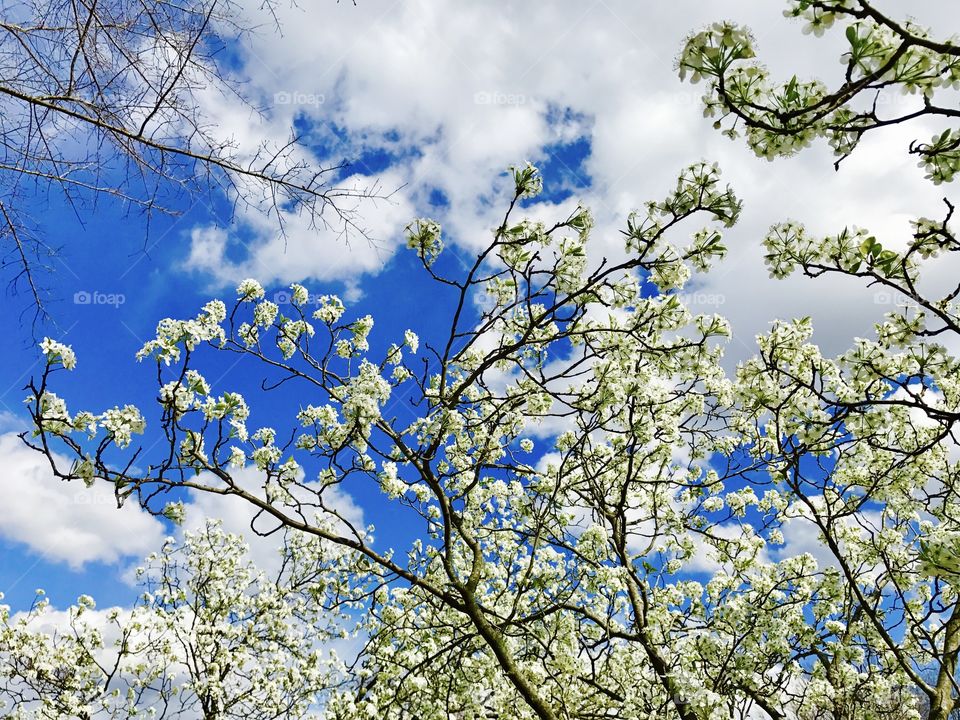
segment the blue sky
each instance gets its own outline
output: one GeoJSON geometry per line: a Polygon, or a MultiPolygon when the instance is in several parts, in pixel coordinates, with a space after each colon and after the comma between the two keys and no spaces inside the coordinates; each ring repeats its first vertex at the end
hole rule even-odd
{"type": "MultiPolygon", "coordinates": [[[[543,171],[546,192],[528,212],[554,216],[581,200],[596,214],[595,256],[618,253],[627,212],[668,192],[680,167],[703,158],[720,161],[726,177],[745,200],[744,220],[727,236],[732,255],[716,273],[695,288],[733,322],[736,338],[728,353],[731,365],[752,352],[754,336],[774,318],[811,314],[827,352],[837,352],[884,310],[858,287],[821,282],[814,296],[802,281],[771,282],[762,264],[759,242],[766,227],[787,217],[803,219],[818,232],[836,231],[847,221],[871,227],[882,241],[902,233],[914,212],[938,213],[941,192],[928,186],[904,150],[917,128],[879,133],[834,176],[828,151],[818,146],[802,157],[768,164],[713,132],[697,106],[699,92],[677,80],[672,61],[686,32],[722,16],[750,23],[757,32],[761,56],[782,72],[798,70],[836,78],[836,38],[810,39],[780,16],[780,3],[739,0],[714,5],[685,0],[654,8],[626,2],[564,3],[506,8],[423,3],[361,2],[281,9],[282,37],[266,29],[232,50],[247,93],[266,113],[260,118],[217,97],[201,99],[213,122],[242,144],[284,135],[292,124],[307,138],[307,150],[320,161],[353,160],[342,180],[398,190],[390,200],[358,208],[376,242],[342,243],[332,233],[309,228],[292,216],[285,241],[253,208],[231,217],[223,197],[181,204],[179,218],[154,216],[147,232],[144,217],[105,201],[77,213],[52,194],[38,194],[25,208],[60,253],[43,276],[54,321],[36,330],[74,346],[80,361],[65,390],[72,407],[99,408],[130,402],[145,408],[154,406],[154,368],[132,360],[161,317],[191,317],[210,297],[229,297],[237,281],[251,274],[268,286],[268,296],[299,280],[316,293],[339,293],[350,299],[348,313],[375,316],[374,344],[386,345],[410,326],[426,340],[442,326],[451,309],[402,244],[402,227],[416,216],[434,216],[445,225],[449,265],[476,252],[504,209],[507,164],[533,160],[543,171]],[[282,93],[323,98],[322,103],[277,103],[282,93]]],[[[26,485],[43,480],[25,452],[8,444],[0,461],[0,478],[18,498],[16,506],[0,511],[0,589],[15,609],[30,602],[35,587],[45,587],[58,607],[70,603],[82,591],[106,604],[128,604],[132,591],[123,578],[151,541],[171,529],[104,513],[80,522],[90,506],[31,494],[26,485]],[[93,538],[88,552],[45,540],[52,528],[73,528],[93,538]]],[[[0,359],[0,404],[5,432],[20,429],[25,382],[39,369],[24,295],[8,296],[0,328],[7,345],[0,359]]],[[[254,414],[250,424],[292,427],[300,398],[291,392],[253,393],[262,376],[246,367],[205,373],[221,389],[248,389],[254,414]]],[[[385,503],[369,488],[353,498],[384,544],[405,539],[406,529],[394,527],[385,503]]],[[[928,12],[954,13],[944,0],[928,12]]],[[[257,2],[243,9],[257,19],[257,2]]]]}
{"type": "MultiPolygon", "coordinates": [[[[115,404],[132,403],[148,411],[156,407],[155,364],[134,362],[134,355],[153,334],[160,317],[189,318],[211,297],[232,298],[234,289],[183,268],[184,246],[190,242],[190,228],[216,221],[229,229],[231,220],[225,207],[200,200],[180,204],[178,217],[155,216],[148,221],[141,213],[102,201],[91,213],[81,209],[82,223],[74,209],[54,196],[44,198],[37,208],[51,241],[62,246],[43,279],[50,319],[33,330],[28,297],[13,295],[7,302],[20,305],[26,314],[7,313],[1,321],[3,335],[14,340],[0,359],[0,376],[4,380],[0,404],[9,430],[22,429],[24,385],[43,368],[32,334],[48,335],[71,345],[80,359],[76,371],[59,380],[72,408],[104,409],[115,404]]],[[[453,295],[430,280],[414,254],[402,250],[389,257],[374,279],[361,283],[359,296],[348,308],[352,316],[374,315],[377,325],[370,344],[375,357],[408,328],[415,328],[425,343],[449,326],[453,295]]],[[[132,592],[124,578],[135,555],[116,562],[91,561],[80,567],[53,560],[15,540],[1,538],[0,587],[13,608],[28,606],[36,588],[43,587],[56,606],[72,603],[80,592],[90,593],[104,604],[127,604],[132,592]]],[[[255,406],[251,427],[275,423],[281,433],[295,427],[295,414],[305,402],[295,390],[257,393],[265,372],[248,363],[233,367],[233,360],[208,355],[204,371],[216,390],[241,390],[255,406]]],[[[588,137],[544,147],[543,172],[550,180],[541,199],[551,203],[566,200],[584,185],[583,161],[589,153],[588,137]]],[[[410,541],[411,529],[392,525],[390,508],[375,487],[356,488],[355,499],[364,509],[366,520],[376,526],[379,541],[386,546],[403,546],[410,541]]],[[[350,164],[374,175],[400,160],[396,154],[367,152],[350,164]]],[[[436,269],[456,275],[472,259],[468,251],[456,246],[456,238],[447,238],[453,244],[436,269]]],[[[504,207],[513,181],[502,171],[492,187],[490,203],[504,207]]],[[[310,282],[311,292],[345,294],[345,282],[310,282]]],[[[434,191],[424,211],[444,212],[445,200],[441,189],[434,191]]],[[[267,297],[282,297],[288,285],[277,282],[267,286],[267,297]]],[[[246,249],[239,242],[233,252],[241,258],[246,249]]],[[[77,503],[76,513],[86,510],[83,501],[77,503]]],[[[37,516],[38,532],[46,520],[37,516]]],[[[117,536],[114,541],[122,546],[126,539],[117,536]]]]}

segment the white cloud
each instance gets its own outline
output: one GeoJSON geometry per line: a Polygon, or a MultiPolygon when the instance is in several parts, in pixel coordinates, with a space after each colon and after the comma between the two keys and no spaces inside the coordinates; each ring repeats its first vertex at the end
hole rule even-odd
{"type": "MultiPolygon", "coordinates": [[[[205,273],[219,285],[232,284],[247,277],[254,277],[266,284],[278,282],[282,284],[309,279],[324,281],[344,280],[349,290],[362,273],[377,273],[404,240],[402,230],[414,215],[413,207],[405,196],[397,195],[391,198],[362,204],[369,211],[357,220],[359,229],[347,235],[341,234],[335,218],[330,218],[330,227],[315,224],[308,214],[281,211],[282,231],[275,215],[269,215],[256,208],[248,208],[240,212],[237,218],[241,232],[232,232],[216,226],[199,226],[192,229],[190,251],[184,264],[186,269],[205,273]],[[227,253],[235,246],[242,246],[240,260],[233,260],[227,253]]],[[[377,179],[354,175],[345,182],[346,186],[362,188],[379,181],[384,188],[401,185],[397,176],[388,173],[377,179]]]]}
{"type": "MultiPolygon", "coordinates": [[[[684,571],[713,575],[722,570],[732,573],[732,564],[723,558],[723,553],[712,544],[708,543],[702,535],[692,535],[696,552],[684,565],[684,571]]],[[[722,540],[738,540],[744,537],[743,527],[735,522],[730,522],[711,527],[709,532],[712,537],[722,540]]],[[[770,562],[770,558],[765,545],[758,550],[756,557],[761,564],[770,562]]]]}
{"type": "Polygon", "coordinates": [[[827,545],[823,542],[819,528],[812,520],[802,516],[787,519],[782,526],[784,541],[782,546],[774,548],[774,559],[780,561],[807,553],[813,557],[820,569],[839,567],[837,559],[827,545]]]}
{"type": "MultiPolygon", "coordinates": [[[[833,83],[843,80],[838,58],[846,42],[839,31],[818,39],[800,34],[802,25],[782,17],[783,4],[731,0],[722,6],[688,0],[658,6],[627,2],[494,4],[442,4],[418,1],[278,7],[284,39],[269,31],[253,36],[245,52],[250,92],[269,108],[267,120],[255,120],[249,111],[218,99],[215,104],[223,131],[245,143],[264,135],[278,141],[299,116],[315,122],[307,136],[326,149],[331,163],[369,149],[407,150],[383,177],[384,188],[402,187],[398,205],[364,206],[362,216],[381,245],[379,249],[358,242],[348,248],[292,219],[287,245],[261,220],[243,219],[254,238],[243,261],[224,262],[225,236],[197,231],[189,265],[225,282],[245,274],[280,280],[351,278],[377,272],[396,245],[398,229],[416,214],[426,213],[430,189],[441,189],[450,202],[442,217],[448,239],[472,249],[486,242],[501,213],[502,168],[525,159],[544,160],[548,144],[583,137],[591,146],[582,170],[592,183],[578,194],[597,216],[594,254],[622,253],[620,234],[627,212],[667,192],[679,167],[702,158],[716,159],[746,204],[742,224],[727,234],[731,255],[701,288],[723,302],[704,309],[730,317],[736,337],[728,353],[732,363],[754,352],[754,338],[773,318],[812,314],[819,341],[828,353],[838,352],[888,309],[854,281],[769,280],[762,262],[761,238],[769,224],[790,217],[807,222],[816,232],[835,232],[848,222],[870,227],[883,240],[901,237],[914,213],[940,213],[940,191],[925,181],[905,150],[910,139],[928,132],[913,125],[874,133],[835,175],[829,150],[820,142],[796,158],[769,164],[752,156],[743,143],[725,140],[700,116],[700,87],[680,84],[672,65],[685,34],[710,22],[728,18],[750,24],[756,34],[760,56],[778,77],[818,75],[833,83]],[[277,93],[319,99],[323,101],[275,103],[277,93]]],[[[924,4],[922,21],[945,27],[957,19],[956,4],[941,0],[924,4]]],[[[260,3],[250,1],[245,10],[260,25],[260,3]]]]}
{"type": "Polygon", "coordinates": [[[7,410],[0,410],[0,433],[14,432],[19,433],[29,428],[29,422],[26,420],[7,410]]]}
{"type": "MultiPolygon", "coordinates": [[[[250,556],[256,566],[268,573],[279,568],[283,533],[278,532],[263,536],[278,527],[277,521],[265,515],[256,516],[256,508],[242,498],[220,495],[206,492],[194,491],[185,505],[186,513],[181,531],[195,531],[203,527],[208,519],[219,519],[224,530],[242,536],[250,547],[250,556]]],[[[362,509],[356,505],[351,497],[336,485],[323,490],[323,503],[356,529],[363,531],[365,526],[362,509]]],[[[252,492],[257,492],[263,481],[263,473],[253,465],[231,472],[231,476],[238,485],[252,492]]],[[[308,482],[297,494],[306,501],[317,502],[316,496],[306,497],[317,486],[308,482]]]]}
{"type": "MultiPolygon", "coordinates": [[[[119,510],[112,492],[106,484],[97,484],[88,489],[80,482],[62,482],[53,477],[48,462],[44,456],[25,446],[15,433],[0,434],[0,479],[3,495],[3,508],[0,512],[0,533],[5,539],[25,545],[32,551],[51,561],[64,562],[75,570],[92,561],[111,563],[125,557],[140,557],[159,548],[165,535],[163,524],[130,502],[119,510]]],[[[67,458],[57,455],[57,463],[68,464],[67,458]]]]}
{"type": "MultiPolygon", "coordinates": [[[[80,482],[63,482],[54,477],[44,456],[24,445],[18,436],[13,432],[0,435],[0,479],[4,499],[0,519],[0,537],[21,544],[50,561],[67,563],[72,569],[81,569],[88,562],[113,563],[124,560],[129,564],[123,578],[129,583],[135,583],[134,569],[148,553],[159,550],[168,532],[166,525],[130,501],[119,509],[111,489],[106,483],[97,483],[89,489],[80,482]]],[[[244,537],[251,549],[251,557],[257,566],[267,571],[278,568],[282,532],[263,537],[258,534],[274,529],[277,524],[264,516],[251,526],[255,511],[252,505],[239,498],[193,491],[186,506],[186,518],[182,530],[198,530],[209,517],[222,520],[224,529],[244,537]]],[[[365,527],[362,510],[345,491],[334,485],[323,492],[324,504],[361,532],[365,527]]],[[[261,473],[251,466],[233,473],[234,479],[243,486],[255,490],[261,481],[261,473]]],[[[67,457],[54,453],[59,466],[70,466],[67,457]]],[[[307,493],[313,485],[305,483],[307,493]]]]}

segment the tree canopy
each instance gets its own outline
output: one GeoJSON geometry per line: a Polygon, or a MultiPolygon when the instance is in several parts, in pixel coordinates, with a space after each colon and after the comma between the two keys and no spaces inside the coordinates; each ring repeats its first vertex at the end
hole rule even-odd
{"type": "MultiPolygon", "coordinates": [[[[446,264],[441,224],[421,217],[407,227],[407,245],[447,303],[442,331],[413,327],[373,351],[374,317],[356,317],[340,298],[290,286],[291,304],[280,308],[254,278],[242,282],[228,301],[211,300],[191,319],[162,319],[136,358],[156,368],[158,406],[75,410],[57,392],[78,361],[69,345],[44,340],[45,370],[31,382],[27,404],[37,430],[24,439],[46,456],[61,481],[111,484],[118,499],[179,520],[185,493],[226,495],[255,509],[261,533],[283,529],[339,564],[323,575],[324,598],[351,597],[362,626],[363,650],[341,680],[324,684],[315,712],[326,718],[600,718],[947,719],[957,708],[960,647],[960,467],[954,430],[960,415],[960,366],[956,354],[960,288],[929,292],[924,275],[960,248],[950,225],[953,204],[940,221],[919,217],[904,245],[884,248],[868,230],[848,227],[821,239],[793,220],[774,225],[763,242],[772,276],[838,274],[907,299],[843,353],[829,358],[813,342],[809,318],[778,319],[756,341],[756,354],[728,374],[721,362],[731,327],[720,315],[692,313],[682,293],[726,255],[723,232],[739,220],[742,205],[715,165],[701,161],[684,169],[662,199],[646,202],[624,221],[621,259],[591,255],[592,218],[586,207],[548,221],[522,217],[544,182],[532,164],[511,167],[502,220],[470,265],[446,264]],[[336,495],[377,486],[419,538],[408,548],[387,549],[337,508],[336,495]],[[294,386],[304,401],[262,427],[256,400],[207,381],[203,368],[225,353],[264,378],[263,390],[294,386]],[[814,536],[821,552],[787,553],[798,533],[814,536]]],[[[748,30],[722,22],[688,38],[678,69],[708,83],[704,109],[765,158],[796,152],[822,135],[842,158],[855,151],[862,135],[885,125],[960,114],[935,98],[960,81],[957,43],[887,17],[865,0],[793,0],[787,7],[817,34],[839,24],[849,44],[843,82],[833,93],[818,81],[775,84],[757,61],[748,30]],[[917,92],[919,110],[881,117],[877,92],[917,92]]],[[[960,134],[952,127],[913,147],[934,183],[953,181],[960,134]]]]}

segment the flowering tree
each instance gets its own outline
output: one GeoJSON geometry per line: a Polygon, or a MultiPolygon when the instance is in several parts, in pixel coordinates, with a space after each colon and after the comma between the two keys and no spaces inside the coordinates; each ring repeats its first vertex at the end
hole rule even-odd
{"type": "MultiPolygon", "coordinates": [[[[826,238],[812,237],[799,222],[774,224],[765,240],[770,275],[781,278],[799,270],[811,278],[836,273],[858,280],[899,301],[869,339],[859,339],[850,351],[835,359],[824,358],[810,342],[810,322],[779,323],[761,342],[761,354],[740,370],[739,391],[752,456],[767,461],[771,481],[787,489],[797,511],[813,523],[834,560],[838,583],[848,597],[850,612],[838,630],[843,641],[861,635],[858,663],[875,654],[882,665],[898,668],[916,690],[931,718],[946,718],[958,708],[957,662],[960,649],[960,600],[957,592],[960,545],[955,424],[960,417],[958,361],[953,351],[960,326],[960,285],[938,289],[929,279],[932,263],[947,263],[960,247],[950,223],[954,207],[948,199],[945,219],[917,218],[903,249],[884,248],[868,231],[850,227],[826,238]]],[[[742,129],[751,149],[768,158],[793,152],[819,136],[825,137],[841,160],[854,151],[865,132],[923,117],[953,122],[960,114],[943,94],[960,82],[960,45],[955,37],[939,40],[909,21],[896,22],[865,0],[795,0],[785,14],[804,18],[817,36],[839,22],[849,44],[844,81],[833,93],[818,81],[775,84],[754,57],[753,40],[747,30],[727,23],[715,25],[687,40],[679,62],[682,76],[689,72],[710,85],[704,97],[707,115],[721,115],[715,126],[735,138],[742,129]],[[891,92],[917,96],[913,108],[891,113],[891,92]]],[[[935,184],[953,181],[960,166],[960,132],[950,126],[925,143],[915,142],[910,148],[935,184]]]]}
{"type": "Polygon", "coordinates": [[[65,718],[199,718],[203,719],[305,717],[320,695],[340,683],[346,668],[328,646],[331,639],[346,633],[350,617],[344,611],[362,596],[363,573],[347,566],[334,546],[291,534],[284,547],[282,569],[271,579],[251,563],[240,537],[223,532],[213,521],[199,532],[187,533],[181,545],[171,539],[136,572],[145,591],[131,612],[112,609],[98,614],[90,597],[82,595],[61,623],[40,591],[31,611],[11,617],[8,605],[0,607],[0,697],[9,718],[61,720],[65,718]],[[346,574],[352,582],[330,581],[346,574]]]}
{"type": "MultiPolygon", "coordinates": [[[[698,583],[677,577],[703,537],[711,536],[702,505],[720,489],[720,478],[699,468],[713,452],[730,453],[737,443],[725,430],[731,387],[717,363],[727,326],[718,316],[691,316],[675,294],[690,276],[724,253],[718,228],[735,222],[740,206],[713,166],[698,163],[682,172],[672,193],[629,218],[624,260],[588,268],[586,247],[592,220],[582,207],[552,226],[512,218],[519,201],[538,192],[541,181],[532,166],[516,168],[509,208],[490,245],[462,277],[446,277],[436,268],[443,241],[437,223],[421,219],[409,227],[409,244],[438,283],[452,293],[451,324],[439,345],[420,348],[417,334],[409,331],[380,358],[368,357],[372,318],[344,319],[344,305],[329,295],[312,309],[306,288],[292,286],[292,316],[282,315],[255,281],[241,283],[233,308],[214,300],[192,321],[164,320],[139,355],[160,370],[160,424],[167,448],[155,459],[134,450],[121,462],[113,447],[127,448],[146,423],[137,407],[73,413],[49,386],[53,373],[76,364],[71,349],[47,341],[47,369],[34,386],[30,406],[37,422],[36,448],[64,447],[77,461],[63,468],[50,451],[53,470],[63,479],[112,483],[120,500],[133,498],[157,512],[159,497],[180,488],[238,496],[282,524],[349,547],[380,568],[392,585],[378,592],[370,609],[370,679],[332,703],[330,713],[406,713],[430,695],[410,689],[443,681],[451,672],[485,692],[441,692],[417,714],[474,713],[523,701],[521,714],[556,719],[575,706],[580,715],[599,703],[695,718],[715,707],[752,705],[750,697],[725,692],[744,678],[717,678],[723,686],[706,686],[689,653],[679,652],[706,617],[698,583]],[[248,429],[248,403],[236,393],[214,391],[193,365],[202,345],[271,367],[284,382],[302,383],[311,401],[296,414],[301,434],[283,445],[275,428],[248,429]],[[375,546],[364,528],[353,527],[329,500],[335,489],[372,481],[421,524],[423,539],[402,559],[375,546]],[[667,241],[676,226],[701,214],[714,222],[681,247],[667,241]],[[537,465],[531,435],[550,436],[552,426],[560,433],[537,465]],[[235,470],[252,465],[263,473],[260,487],[250,488],[237,479],[235,470]],[[414,421],[397,419],[396,396],[415,411],[414,421]],[[310,521],[317,510],[334,518],[336,529],[310,521]],[[408,651],[385,657],[380,652],[404,643],[408,651]],[[467,672],[472,661],[486,668],[486,675],[467,672]]],[[[788,584],[799,571],[792,567],[780,571],[788,584]]],[[[758,541],[753,535],[743,553],[754,552],[758,541]]]]}
{"type": "MultiPolygon", "coordinates": [[[[957,37],[937,38],[928,30],[908,20],[899,22],[877,9],[871,0],[789,0],[785,15],[808,21],[803,31],[819,36],[838,23],[843,27],[849,48],[841,57],[845,70],[842,81],[832,91],[820,80],[802,81],[795,75],[781,85],[772,81],[765,66],[755,59],[754,40],[748,29],[732,23],[717,23],[687,39],[678,62],[682,79],[689,74],[692,83],[704,79],[709,86],[703,99],[707,116],[718,117],[714,126],[733,138],[743,133],[749,146],[761,157],[772,158],[796,152],[818,137],[825,137],[838,156],[837,165],[856,148],[864,134],[888,126],[914,121],[920,117],[953,123],[959,114],[948,93],[960,87],[960,41],[957,37]],[[917,98],[913,104],[890,101],[900,94],[917,98]]],[[[960,169],[960,129],[948,127],[925,142],[913,142],[909,148],[936,184],[951,181],[960,169]]]]}
{"type": "MultiPolygon", "coordinates": [[[[736,221],[740,205],[712,166],[700,164],[683,171],[673,192],[627,220],[624,260],[588,266],[586,245],[592,221],[583,208],[551,226],[511,218],[519,201],[540,189],[532,167],[516,168],[510,206],[490,245],[463,277],[445,277],[436,268],[442,245],[438,224],[424,219],[409,226],[409,243],[431,275],[454,295],[449,329],[439,345],[423,347],[411,330],[376,361],[368,357],[372,318],[345,320],[341,301],[326,295],[312,309],[306,288],[292,286],[293,316],[284,316],[254,280],[241,283],[233,309],[214,300],[192,321],[164,320],[138,356],[157,362],[163,453],[155,460],[128,449],[147,421],[135,406],[74,414],[50,388],[52,374],[77,362],[70,348],[48,340],[43,346],[48,362],[28,401],[37,426],[35,445],[62,479],[112,483],[120,501],[135,497],[145,508],[177,517],[179,505],[159,506],[160,497],[179,488],[237,496],[280,524],[349,548],[377,567],[384,583],[366,608],[367,649],[353,683],[334,695],[325,707],[329,717],[465,717],[509,713],[522,717],[743,717],[760,712],[774,718],[833,716],[902,717],[914,707],[918,671],[909,645],[893,650],[882,641],[897,632],[836,567],[819,568],[811,555],[776,554],[786,524],[809,516],[802,491],[783,471],[772,433],[757,429],[776,399],[786,419],[793,408],[756,360],[733,382],[718,365],[728,325],[718,316],[692,316],[676,292],[724,251],[718,228],[736,221]],[[248,431],[249,407],[235,392],[216,393],[193,366],[201,347],[241,355],[310,390],[312,400],[296,414],[300,432],[281,446],[275,428],[248,431]],[[421,525],[421,537],[402,559],[376,547],[365,528],[352,527],[329,500],[334,488],[353,488],[371,481],[421,525]],[[701,213],[713,220],[682,247],[668,242],[675,226],[701,213]],[[263,475],[259,488],[242,483],[236,471],[253,464],[263,475]],[[72,467],[60,466],[53,444],[76,457],[72,467]],[[417,414],[413,421],[399,419],[398,397],[417,414]],[[308,519],[319,510],[335,524],[318,525],[308,519]]],[[[805,323],[785,323],[762,343],[765,359],[775,346],[806,368],[805,323]]],[[[930,579],[900,557],[915,586],[932,587],[930,579]]]]}
{"type": "MultiPolygon", "coordinates": [[[[28,403],[37,429],[31,441],[63,480],[111,483],[118,498],[176,518],[181,489],[234,496],[274,522],[343,547],[369,565],[380,583],[363,608],[367,643],[355,673],[323,706],[327,718],[712,718],[947,718],[957,706],[960,639],[958,472],[952,432],[960,413],[960,367],[944,341],[958,330],[957,290],[932,298],[917,289],[925,264],[959,247],[947,221],[920,219],[906,250],[885,249],[867,232],[848,228],[829,238],[813,238],[796,222],[775,225],[765,243],[773,275],[844,273],[911,298],[847,353],[827,359],[812,342],[809,320],[778,321],[759,341],[759,353],[728,378],[719,363],[729,327],[719,316],[694,316],[682,303],[680,290],[725,253],[720,229],[737,221],[740,205],[713,165],[686,168],[668,196],[629,216],[620,259],[590,260],[590,215],[582,208],[550,225],[513,217],[541,187],[533,167],[515,167],[508,208],[490,243],[463,273],[443,272],[441,228],[426,218],[410,224],[407,242],[449,302],[449,324],[439,338],[423,345],[412,329],[380,355],[371,352],[372,317],[351,317],[340,300],[291,286],[292,306],[282,312],[253,280],[240,284],[235,302],[210,301],[193,320],[164,319],[138,357],[157,363],[160,453],[132,449],[134,435],[147,432],[146,415],[134,406],[73,413],[52,388],[54,376],[77,362],[69,347],[45,341],[46,369],[32,384],[28,403]],[[198,367],[209,352],[229,353],[270,373],[273,383],[299,385],[306,403],[280,427],[247,428],[252,411],[240,394],[210,387],[198,367]],[[337,511],[336,496],[376,483],[421,537],[404,553],[395,555],[337,511]],[[788,539],[810,532],[823,544],[819,558],[792,551],[788,539]],[[710,221],[677,243],[674,233],[700,215],[710,221]],[[251,466],[261,474],[255,488],[243,479],[251,466]]],[[[831,95],[815,83],[771,86],[742,29],[719,24],[688,41],[680,65],[709,80],[708,109],[734,114],[762,155],[783,155],[825,134],[843,155],[883,119],[854,109],[857,94],[922,83],[926,114],[945,116],[931,98],[955,70],[953,45],[887,19],[865,2],[802,2],[790,5],[817,29],[838,18],[851,20],[853,54],[843,89],[831,95]],[[903,41],[886,58],[890,32],[903,41]]],[[[949,143],[920,152],[934,180],[951,180],[949,143]]]]}

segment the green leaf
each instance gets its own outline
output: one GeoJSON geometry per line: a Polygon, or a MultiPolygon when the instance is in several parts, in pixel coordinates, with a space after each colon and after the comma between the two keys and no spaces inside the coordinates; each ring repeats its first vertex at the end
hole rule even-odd
{"type": "Polygon", "coordinates": [[[794,75],[788,83],[785,90],[785,97],[790,102],[795,102],[799,99],[799,95],[797,89],[798,84],[796,75],[794,75]]]}
{"type": "Polygon", "coordinates": [[[882,252],[882,247],[874,236],[869,236],[864,239],[860,245],[860,252],[863,257],[874,257],[882,252]]]}
{"type": "Polygon", "coordinates": [[[877,266],[883,270],[885,274],[890,274],[893,270],[899,258],[896,252],[889,250],[884,250],[879,255],[877,259],[877,266]]]}
{"type": "Polygon", "coordinates": [[[859,47],[859,39],[855,25],[851,25],[846,28],[845,34],[848,40],[853,48],[856,49],[859,47]]]}

